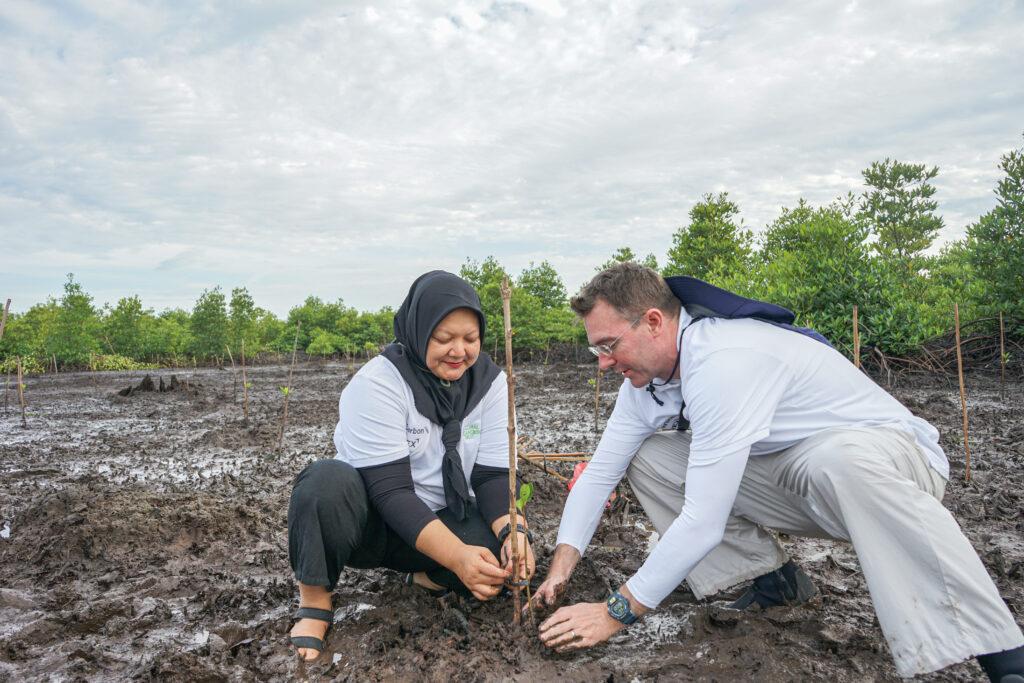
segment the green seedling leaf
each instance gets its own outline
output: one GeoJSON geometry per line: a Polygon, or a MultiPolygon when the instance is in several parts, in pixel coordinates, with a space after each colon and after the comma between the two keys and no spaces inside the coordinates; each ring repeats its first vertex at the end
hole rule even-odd
{"type": "Polygon", "coordinates": [[[244,385],[246,389],[248,389],[252,388],[252,383],[250,382],[246,382],[244,385]]]}
{"type": "Polygon", "coordinates": [[[596,385],[596,380],[593,378],[591,378],[587,380],[588,385],[593,387],[594,386],[596,385]]]}
{"type": "Polygon", "coordinates": [[[280,390],[283,395],[286,396],[290,395],[291,391],[290,387],[285,387],[281,386],[283,387],[279,387],[280,390]]]}
{"type": "Polygon", "coordinates": [[[523,513],[525,506],[529,501],[531,499],[534,488],[531,482],[521,483],[519,496],[516,502],[516,506],[519,511],[523,513]]]}

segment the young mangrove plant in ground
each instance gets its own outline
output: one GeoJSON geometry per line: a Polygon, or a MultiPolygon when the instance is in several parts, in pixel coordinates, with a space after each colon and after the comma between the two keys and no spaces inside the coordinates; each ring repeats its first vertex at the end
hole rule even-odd
{"type": "Polygon", "coordinates": [[[292,392],[292,385],[293,373],[296,361],[297,347],[301,322],[296,323],[296,329],[292,352],[292,358],[289,370],[287,386],[280,388],[284,398],[283,412],[277,448],[279,453],[283,445],[283,438],[287,423],[289,398],[292,392]]]}

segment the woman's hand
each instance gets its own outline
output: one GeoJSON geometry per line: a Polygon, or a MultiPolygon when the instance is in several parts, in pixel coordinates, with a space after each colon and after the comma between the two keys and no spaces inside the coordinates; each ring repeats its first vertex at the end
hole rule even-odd
{"type": "Polygon", "coordinates": [[[456,573],[462,583],[470,590],[474,597],[482,601],[488,600],[496,596],[500,591],[511,571],[501,567],[491,551],[485,547],[465,545],[460,548],[450,569],[456,573]]]}
{"type": "Polygon", "coordinates": [[[501,548],[501,565],[510,575],[511,580],[515,581],[530,580],[535,573],[536,565],[533,551],[526,534],[516,531],[508,535],[501,548]],[[517,540],[519,552],[517,571],[513,574],[511,565],[512,546],[513,539],[517,540]]]}

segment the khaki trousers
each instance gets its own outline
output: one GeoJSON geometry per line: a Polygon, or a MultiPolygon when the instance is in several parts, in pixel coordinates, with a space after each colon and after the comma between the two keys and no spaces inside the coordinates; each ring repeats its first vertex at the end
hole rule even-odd
{"type": "MultiPolygon", "coordinates": [[[[881,628],[901,676],[907,677],[936,670],[974,656],[1024,645],[1024,637],[979,558],[952,515],[940,504],[946,481],[932,469],[911,436],[895,428],[850,428],[829,429],[777,454],[750,457],[721,543],[695,567],[686,581],[699,599],[778,568],[786,561],[786,553],[767,528],[793,535],[838,539],[851,542],[860,563],[881,628]]],[[[659,533],[663,535],[682,509],[690,433],[660,432],[645,440],[629,469],[628,477],[635,494],[659,533]]]]}

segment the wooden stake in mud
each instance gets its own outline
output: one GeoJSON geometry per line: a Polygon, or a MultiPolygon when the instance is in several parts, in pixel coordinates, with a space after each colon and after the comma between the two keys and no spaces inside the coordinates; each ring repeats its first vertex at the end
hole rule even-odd
{"type": "Polygon", "coordinates": [[[247,382],[244,344],[244,338],[241,343],[241,369],[243,389],[243,402],[244,426],[248,427],[249,413],[248,391],[249,383],[247,382]]]}
{"type": "MultiPolygon", "coordinates": [[[[2,340],[11,301],[12,300],[8,298],[4,307],[2,315],[0,318],[0,342],[2,340]]],[[[8,396],[9,388],[10,370],[8,369],[5,374],[4,410],[4,415],[8,415],[8,396]]]]}
{"type": "Polygon", "coordinates": [[[293,348],[291,364],[289,371],[287,386],[282,388],[284,396],[284,404],[282,422],[279,434],[278,451],[281,450],[283,443],[283,437],[287,422],[289,398],[291,391],[293,372],[296,360],[297,344],[301,322],[297,322],[295,337],[293,343],[293,348]]]}
{"type": "Polygon", "coordinates": [[[599,434],[600,393],[600,386],[601,378],[603,373],[599,365],[598,366],[595,381],[595,400],[594,423],[594,432],[599,434]]]}
{"type": "Polygon", "coordinates": [[[55,356],[55,354],[52,355],[53,370],[55,374],[59,374],[58,372],[58,368],[55,356]]]}
{"type": "Polygon", "coordinates": [[[7,318],[8,318],[9,308],[11,303],[11,299],[7,298],[6,302],[3,310],[2,317],[0,317],[0,340],[2,340],[7,318]]]}
{"type": "Polygon", "coordinates": [[[513,372],[512,351],[512,333],[510,307],[511,290],[507,276],[502,280],[501,291],[504,323],[506,367],[508,390],[508,423],[507,427],[509,447],[509,511],[511,535],[511,563],[513,570],[512,580],[513,604],[513,624],[520,624],[521,604],[519,572],[519,535],[517,531],[517,511],[516,490],[517,472],[515,410],[514,395],[515,377],[513,372]]]}
{"type": "Polygon", "coordinates": [[[968,438],[968,415],[965,394],[965,388],[961,347],[960,324],[958,304],[954,303],[956,353],[959,382],[959,387],[963,421],[963,428],[965,452],[965,480],[970,481],[971,477],[970,462],[971,464],[971,457],[968,438]]]}
{"type": "Polygon", "coordinates": [[[860,351],[859,319],[858,321],[858,307],[855,303],[853,306],[853,347],[854,363],[858,370],[861,366],[860,351]]]}
{"type": "Polygon", "coordinates": [[[1002,312],[1000,309],[999,314],[999,400],[1007,400],[1006,390],[1007,386],[1007,358],[1006,333],[1002,327],[1002,312]]]}
{"type": "Polygon", "coordinates": [[[22,428],[27,428],[26,411],[26,405],[24,397],[23,370],[21,357],[18,355],[17,364],[17,385],[21,410],[22,428]]]}
{"type": "Polygon", "coordinates": [[[232,367],[233,381],[233,396],[232,401],[233,403],[237,401],[237,373],[235,364],[233,359],[233,355],[230,349],[229,345],[225,345],[229,358],[232,367]]]}

